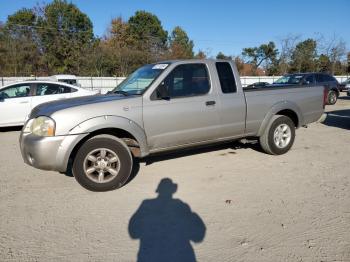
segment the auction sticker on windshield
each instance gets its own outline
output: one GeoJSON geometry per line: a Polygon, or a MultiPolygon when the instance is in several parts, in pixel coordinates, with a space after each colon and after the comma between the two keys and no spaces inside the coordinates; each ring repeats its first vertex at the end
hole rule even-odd
{"type": "Polygon", "coordinates": [[[153,66],[152,69],[158,69],[163,70],[167,68],[168,64],[157,64],[153,66]]]}

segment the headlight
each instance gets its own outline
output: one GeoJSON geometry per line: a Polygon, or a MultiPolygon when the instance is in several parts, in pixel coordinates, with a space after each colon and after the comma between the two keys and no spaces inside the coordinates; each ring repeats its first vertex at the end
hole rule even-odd
{"type": "Polygon", "coordinates": [[[31,131],[31,126],[33,122],[34,119],[31,119],[27,121],[24,126],[22,130],[24,134],[25,133],[30,133],[31,131]]]}
{"type": "Polygon", "coordinates": [[[39,116],[41,117],[34,118],[30,128],[32,134],[39,136],[54,136],[55,134],[55,124],[54,120],[48,117],[44,116],[39,116]]]}

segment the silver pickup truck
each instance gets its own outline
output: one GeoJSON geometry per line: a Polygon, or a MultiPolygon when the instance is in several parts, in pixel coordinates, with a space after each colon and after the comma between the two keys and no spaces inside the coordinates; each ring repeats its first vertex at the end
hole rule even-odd
{"type": "Polygon", "coordinates": [[[231,61],[215,60],[179,60],[146,65],[138,69],[109,94],[90,97],[77,98],[43,104],[33,109],[20,135],[20,147],[24,162],[39,169],[72,172],[77,181],[85,188],[95,191],[106,191],[121,187],[128,179],[132,170],[134,158],[140,158],[159,152],[256,136],[265,152],[276,155],[284,154],[291,148],[295,137],[295,129],[316,121],[322,116],[324,110],[325,96],[324,88],[320,86],[272,86],[260,88],[243,89],[235,64],[231,61]]]}

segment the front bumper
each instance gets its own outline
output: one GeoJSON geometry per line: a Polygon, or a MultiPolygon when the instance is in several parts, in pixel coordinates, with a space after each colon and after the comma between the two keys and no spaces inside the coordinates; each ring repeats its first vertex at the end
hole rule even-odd
{"type": "Polygon", "coordinates": [[[46,137],[42,137],[34,135],[30,133],[24,133],[22,132],[20,136],[20,148],[23,159],[25,163],[36,168],[46,170],[52,170],[62,172],[66,172],[67,167],[69,158],[71,153],[74,148],[83,137],[88,134],[70,135],[62,136],[46,137]]]}

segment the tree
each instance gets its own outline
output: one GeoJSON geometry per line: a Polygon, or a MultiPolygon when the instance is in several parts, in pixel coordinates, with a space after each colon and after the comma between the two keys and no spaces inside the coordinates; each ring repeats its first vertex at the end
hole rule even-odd
{"type": "Polygon", "coordinates": [[[40,57],[40,52],[37,43],[38,41],[35,29],[37,17],[32,9],[23,8],[8,17],[7,21],[2,30],[3,46],[3,50],[7,53],[5,62],[7,73],[12,75],[29,74],[37,73],[39,69],[40,57]]]}
{"type": "Polygon", "coordinates": [[[244,61],[238,56],[236,57],[234,57],[234,61],[236,65],[238,72],[239,70],[240,75],[243,75],[244,65],[244,61]]]}
{"type": "Polygon", "coordinates": [[[321,54],[318,59],[318,71],[323,72],[329,72],[331,65],[331,64],[330,60],[328,56],[324,54],[321,54]]]}
{"type": "Polygon", "coordinates": [[[136,47],[140,50],[149,54],[147,63],[156,60],[160,57],[166,48],[167,41],[168,37],[168,33],[163,28],[160,21],[157,16],[148,12],[144,11],[136,11],[135,15],[130,17],[128,21],[128,32],[131,38],[135,41],[136,47]]]}
{"type": "Polygon", "coordinates": [[[267,44],[263,44],[258,47],[244,48],[242,54],[244,57],[248,58],[248,62],[253,65],[254,69],[252,73],[255,74],[258,67],[264,62],[265,64],[265,68],[269,70],[270,65],[276,62],[278,53],[278,49],[276,47],[274,42],[271,41],[267,44]]]}
{"type": "Polygon", "coordinates": [[[292,35],[290,34],[280,40],[281,51],[280,54],[278,61],[278,74],[282,75],[288,73],[290,69],[291,58],[296,46],[297,42],[301,40],[299,35],[292,35]]]}
{"type": "Polygon", "coordinates": [[[133,71],[138,67],[153,60],[150,50],[146,50],[140,49],[139,43],[137,41],[130,33],[130,27],[129,23],[124,21],[121,17],[116,18],[111,20],[111,25],[108,32],[103,41],[101,41],[101,49],[108,53],[111,61],[109,64],[111,68],[109,70],[113,75],[126,76],[133,71]]]}
{"type": "Polygon", "coordinates": [[[75,5],[64,0],[55,0],[44,8],[43,16],[39,18],[38,25],[39,23],[38,31],[41,38],[41,42],[44,53],[44,59],[49,73],[71,73],[78,74],[80,73],[81,61],[85,54],[87,49],[91,48],[94,40],[93,33],[93,28],[92,23],[87,15],[81,12],[75,5]]]}
{"type": "Polygon", "coordinates": [[[194,58],[199,59],[206,59],[207,57],[206,53],[204,51],[200,50],[199,50],[197,54],[196,54],[194,58]]]}
{"type": "Polygon", "coordinates": [[[339,63],[341,64],[341,62],[345,60],[346,56],[346,43],[340,38],[336,35],[334,34],[331,38],[327,39],[321,34],[320,33],[320,37],[317,39],[318,47],[318,51],[323,54],[323,55],[328,57],[329,60],[328,71],[334,75],[335,71],[339,71],[339,63]]]}
{"type": "Polygon", "coordinates": [[[181,27],[178,26],[173,29],[169,41],[169,46],[170,58],[175,59],[186,59],[193,58],[194,54],[193,51],[193,47],[194,45],[192,40],[190,40],[187,34],[181,27]]]}
{"type": "Polygon", "coordinates": [[[216,59],[231,60],[232,60],[232,56],[227,56],[223,53],[221,51],[217,54],[216,59]]]}
{"type": "Polygon", "coordinates": [[[307,39],[307,40],[300,42],[296,45],[295,49],[292,54],[291,61],[291,72],[307,72],[316,71],[317,63],[316,56],[317,58],[317,49],[316,51],[317,44],[315,40],[313,39],[307,39]]]}

